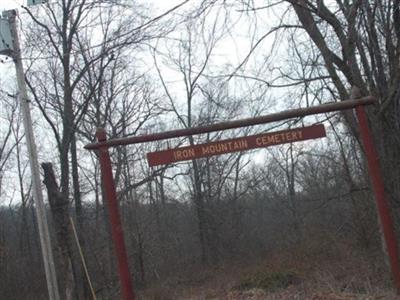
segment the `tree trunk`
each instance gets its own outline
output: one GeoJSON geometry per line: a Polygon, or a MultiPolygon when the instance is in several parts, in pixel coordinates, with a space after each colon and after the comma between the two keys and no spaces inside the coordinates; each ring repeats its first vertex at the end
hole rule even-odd
{"type": "Polygon", "coordinates": [[[60,191],[56,180],[52,165],[51,163],[43,163],[42,167],[44,171],[44,183],[46,187],[51,210],[53,223],[57,238],[57,254],[60,271],[60,286],[63,293],[63,298],[69,300],[75,299],[74,294],[75,289],[74,284],[74,277],[71,260],[72,255],[71,246],[71,235],[69,223],[69,202],[60,191]]]}
{"type": "MultiPolygon", "coordinates": [[[[78,162],[76,144],[76,139],[74,134],[71,141],[71,161],[72,173],[73,191],[77,224],[77,228],[78,240],[85,258],[86,246],[85,241],[83,237],[83,228],[84,230],[83,221],[84,217],[83,215],[83,211],[79,181],[78,166],[78,162]]],[[[82,262],[75,269],[79,271],[78,278],[78,282],[82,284],[77,284],[77,293],[85,299],[89,298],[89,288],[87,280],[84,276],[85,273],[82,262]]],[[[79,256],[78,252],[76,256],[79,256]]]]}

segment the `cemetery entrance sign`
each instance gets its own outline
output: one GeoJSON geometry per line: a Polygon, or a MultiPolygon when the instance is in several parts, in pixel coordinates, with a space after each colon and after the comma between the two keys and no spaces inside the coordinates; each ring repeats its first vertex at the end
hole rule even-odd
{"type": "MultiPolygon", "coordinates": [[[[372,188],[374,192],[382,231],[391,267],[394,284],[400,295],[400,267],[397,244],[388,202],[386,197],[377,153],[370,130],[364,106],[373,104],[376,100],[371,96],[361,97],[359,90],[353,88],[352,99],[304,108],[294,109],[263,116],[219,123],[203,126],[169,131],[145,135],[111,139],[107,140],[105,130],[100,128],[96,132],[97,142],[86,145],[85,149],[98,151],[105,197],[108,207],[112,237],[117,258],[118,269],[120,280],[122,297],[126,300],[131,300],[135,299],[123,234],[122,226],[119,213],[119,207],[109,151],[110,147],[142,143],[180,137],[188,137],[193,135],[263,124],[323,113],[354,109],[355,115],[358,121],[359,133],[363,146],[372,188]]],[[[296,142],[325,136],[325,130],[323,125],[312,126],[250,136],[167,150],[148,153],[148,161],[150,166],[154,166],[226,153],[264,147],[286,143],[296,142]]]]}
{"type": "Polygon", "coordinates": [[[295,142],[318,138],[326,136],[324,125],[320,124],[307,127],[298,128],[294,129],[255,135],[232,139],[222,140],[209,143],[154,152],[148,153],[147,156],[148,162],[151,167],[159,165],[211,156],[253,149],[260,148],[287,143],[295,142]]]}

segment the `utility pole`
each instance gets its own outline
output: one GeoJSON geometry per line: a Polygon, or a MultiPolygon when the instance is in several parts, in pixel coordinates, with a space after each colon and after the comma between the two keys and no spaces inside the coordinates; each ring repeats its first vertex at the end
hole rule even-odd
{"type": "Polygon", "coordinates": [[[23,66],[20,47],[19,38],[16,21],[17,14],[17,10],[9,10],[2,13],[8,22],[12,48],[7,52],[0,52],[0,54],[5,54],[11,56],[15,64],[17,81],[19,90],[18,97],[22,111],[26,142],[28,150],[33,188],[33,196],[35,203],[36,216],[39,232],[41,248],[45,271],[47,283],[48,292],[50,300],[60,300],[59,292],[53,255],[49,231],[46,213],[43,198],[39,167],[37,152],[32,126],[32,122],[23,66]]]}

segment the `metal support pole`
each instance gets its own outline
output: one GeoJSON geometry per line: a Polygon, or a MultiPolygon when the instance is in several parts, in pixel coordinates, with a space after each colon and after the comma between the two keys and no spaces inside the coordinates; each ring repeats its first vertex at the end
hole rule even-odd
{"type": "Polygon", "coordinates": [[[380,222],[390,262],[392,274],[395,286],[397,290],[397,294],[400,294],[400,269],[398,253],[398,248],[394,229],[392,219],[390,213],[389,204],[385,194],[384,186],[380,169],[377,151],[374,145],[372,135],[367,120],[365,110],[363,106],[359,106],[355,108],[360,130],[361,139],[363,144],[368,165],[368,169],[375,196],[380,222]]]}
{"type": "Polygon", "coordinates": [[[11,33],[13,40],[13,50],[12,57],[14,61],[16,69],[16,73],[19,91],[19,99],[23,117],[23,122],[27,147],[29,155],[29,158],[33,188],[33,196],[35,203],[36,219],[38,226],[42,254],[47,283],[48,293],[51,300],[58,300],[60,299],[55,267],[54,262],[48,225],[45,206],[44,206],[38,159],[32,125],[29,103],[25,81],[23,66],[21,58],[21,53],[16,22],[17,10],[11,10],[6,12],[9,22],[11,33]]]}
{"type": "Polygon", "coordinates": [[[112,139],[105,142],[99,143],[92,143],[85,146],[85,149],[92,150],[105,146],[112,147],[161,140],[206,133],[249,126],[264,124],[284,120],[291,118],[296,118],[311,115],[336,111],[341,110],[352,109],[359,105],[369,105],[375,103],[375,98],[371,96],[367,96],[362,98],[354,100],[347,100],[338,102],[328,103],[317,106],[288,110],[263,116],[237,120],[229,121],[202,126],[161,132],[147,135],[143,135],[112,139]]]}
{"type": "MultiPolygon", "coordinates": [[[[109,212],[112,237],[117,258],[119,274],[123,299],[128,300],[135,300],[131,276],[129,270],[127,254],[124,239],[122,225],[121,223],[118,205],[115,185],[113,177],[111,162],[108,147],[101,147],[99,150],[99,158],[102,176],[102,180],[109,212]]],[[[98,142],[105,142],[107,139],[105,130],[101,128],[97,130],[96,135],[98,142]]]]}

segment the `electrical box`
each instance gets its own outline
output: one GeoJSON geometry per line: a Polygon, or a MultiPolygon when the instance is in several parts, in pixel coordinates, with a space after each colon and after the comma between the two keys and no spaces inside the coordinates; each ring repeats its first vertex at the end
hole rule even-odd
{"type": "Polygon", "coordinates": [[[46,3],[48,1],[46,0],[27,0],[27,5],[30,6],[40,4],[46,3]]]}
{"type": "Polygon", "coordinates": [[[1,18],[0,19],[0,54],[7,55],[11,55],[13,50],[13,40],[11,34],[9,22],[7,19],[1,18]]]}

